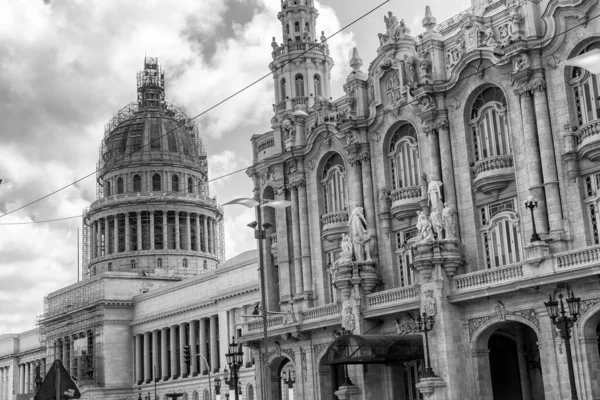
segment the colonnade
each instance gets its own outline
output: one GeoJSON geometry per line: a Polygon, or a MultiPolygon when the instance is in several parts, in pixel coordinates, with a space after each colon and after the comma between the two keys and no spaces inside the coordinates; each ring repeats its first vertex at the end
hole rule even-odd
{"type": "Polygon", "coordinates": [[[179,250],[198,251],[218,255],[218,241],[217,222],[215,218],[203,214],[168,210],[150,210],[119,213],[99,218],[91,223],[90,231],[91,239],[91,257],[94,258],[110,254],[144,250],[179,250]]]}
{"type": "MultiPolygon", "coordinates": [[[[22,363],[19,364],[19,375],[18,394],[29,394],[35,392],[35,376],[36,374],[35,369],[37,364],[40,363],[40,372],[42,379],[45,375],[46,367],[46,361],[45,358],[40,360],[34,360],[22,363]]],[[[9,381],[8,377],[9,371],[9,367],[1,369],[0,373],[0,377],[2,381],[2,390],[0,390],[0,397],[2,400],[11,398],[11,393],[8,389],[8,385],[9,381]],[[4,378],[2,371],[6,370],[6,378],[4,378]],[[6,393],[6,397],[2,397],[1,393],[6,393]]]]}
{"type": "Polygon", "coordinates": [[[11,370],[10,366],[5,366],[0,368],[0,400],[8,400],[12,398],[11,380],[10,378],[11,370]]]}
{"type": "MultiPolygon", "coordinates": [[[[227,312],[226,323],[221,325],[217,314],[138,334],[134,336],[134,377],[137,384],[163,380],[164,381],[206,374],[209,368],[204,360],[208,361],[213,372],[218,372],[222,366],[222,357],[228,350],[228,343],[231,338],[237,336],[235,328],[235,308],[227,312]],[[183,355],[185,346],[189,346],[190,358],[190,364],[188,368],[183,355]],[[221,342],[227,339],[227,343],[221,342]]],[[[249,367],[253,364],[250,349],[244,348],[243,366],[249,367]]]]}

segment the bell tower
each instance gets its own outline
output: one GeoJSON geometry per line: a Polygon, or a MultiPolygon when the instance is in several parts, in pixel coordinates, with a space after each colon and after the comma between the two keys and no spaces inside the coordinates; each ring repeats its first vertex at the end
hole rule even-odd
{"type": "Polygon", "coordinates": [[[289,112],[299,108],[307,111],[312,108],[317,98],[322,97],[327,99],[331,96],[330,85],[330,72],[334,62],[329,55],[329,49],[323,31],[318,39],[317,36],[316,21],[319,13],[314,6],[314,0],[281,0],[281,10],[278,15],[282,28],[282,43],[278,44],[273,36],[272,49],[273,60],[269,66],[273,72],[275,97],[274,112],[279,113],[289,112]]]}

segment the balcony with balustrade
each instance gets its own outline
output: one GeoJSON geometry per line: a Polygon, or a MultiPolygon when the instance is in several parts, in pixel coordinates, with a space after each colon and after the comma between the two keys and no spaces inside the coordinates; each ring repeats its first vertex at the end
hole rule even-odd
{"type": "Polygon", "coordinates": [[[333,212],[324,214],[320,217],[323,225],[322,232],[322,239],[332,242],[339,240],[341,240],[343,234],[348,232],[348,221],[349,219],[347,211],[341,211],[337,212],[333,212]]]}
{"type": "Polygon", "coordinates": [[[509,154],[485,158],[473,164],[471,168],[471,172],[473,179],[473,184],[474,188],[482,193],[487,194],[497,193],[507,187],[515,179],[514,170],[513,155],[509,154]]]}
{"type": "Polygon", "coordinates": [[[576,135],[578,147],[577,148],[580,159],[587,158],[592,162],[600,160],[600,119],[596,119],[588,122],[580,126],[576,135]]]}
{"type": "Polygon", "coordinates": [[[391,209],[391,213],[393,217],[399,220],[409,217],[413,217],[417,211],[421,210],[421,206],[419,203],[422,197],[422,190],[420,186],[415,186],[413,187],[405,187],[393,190],[390,194],[390,197],[392,202],[391,209]]]}
{"type": "Polygon", "coordinates": [[[537,286],[554,284],[598,275],[598,268],[600,264],[600,245],[596,245],[554,254],[546,257],[538,264],[539,259],[530,263],[526,260],[513,264],[454,276],[452,280],[453,284],[452,291],[449,297],[450,302],[457,302],[476,299],[504,293],[533,288],[537,286]]]}

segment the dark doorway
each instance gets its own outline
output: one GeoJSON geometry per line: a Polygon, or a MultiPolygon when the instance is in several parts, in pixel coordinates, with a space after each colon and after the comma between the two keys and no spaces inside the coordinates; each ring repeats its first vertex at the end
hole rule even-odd
{"type": "Polygon", "coordinates": [[[495,332],[490,338],[488,343],[493,395],[494,400],[522,400],[522,395],[516,341],[511,338],[495,332]]]}

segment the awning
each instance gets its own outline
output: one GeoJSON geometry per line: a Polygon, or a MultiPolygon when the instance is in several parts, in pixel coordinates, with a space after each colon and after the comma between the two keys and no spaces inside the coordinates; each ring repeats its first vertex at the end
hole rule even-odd
{"type": "Polygon", "coordinates": [[[418,336],[378,335],[342,335],[331,344],[326,351],[322,361],[325,365],[348,364],[392,364],[407,361],[422,359],[424,358],[422,337],[418,336]]]}

